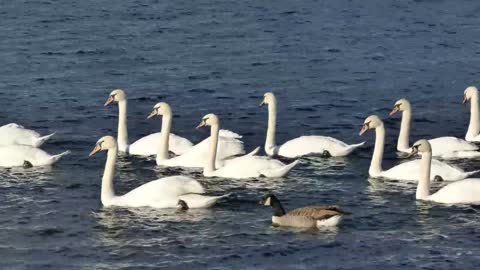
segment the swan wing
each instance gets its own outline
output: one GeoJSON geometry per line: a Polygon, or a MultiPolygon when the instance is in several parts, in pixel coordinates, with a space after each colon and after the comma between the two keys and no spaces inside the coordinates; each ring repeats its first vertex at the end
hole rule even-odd
{"type": "Polygon", "coordinates": [[[480,204],[480,179],[476,178],[469,178],[471,179],[466,179],[452,183],[444,187],[432,195],[427,198],[433,201],[452,204],[459,203],[469,203],[480,204]]]}
{"type": "Polygon", "coordinates": [[[22,126],[13,123],[0,127],[0,145],[5,145],[18,144],[35,146],[35,140],[41,136],[38,132],[28,129],[26,129],[22,126]]]}
{"type": "Polygon", "coordinates": [[[279,161],[275,159],[270,158],[263,156],[243,156],[228,161],[224,166],[220,168],[215,171],[215,175],[221,177],[242,178],[259,177],[265,172],[278,170],[284,168],[286,165],[279,161]]]}
{"type": "Polygon", "coordinates": [[[432,156],[439,156],[448,153],[460,151],[475,151],[479,149],[475,144],[466,141],[455,137],[440,137],[429,140],[432,148],[432,156]]]}
{"type": "Polygon", "coordinates": [[[41,166],[53,164],[56,160],[57,162],[56,156],[52,156],[40,149],[33,147],[25,145],[10,145],[6,146],[0,146],[0,167],[10,167],[23,166],[24,161],[28,161],[34,166],[41,166]]]}
{"type": "MultiPolygon", "coordinates": [[[[408,161],[395,166],[388,170],[382,172],[380,176],[385,177],[391,179],[403,180],[408,181],[417,181],[420,177],[420,160],[416,160],[408,161]]],[[[453,181],[463,179],[468,175],[464,171],[459,168],[440,161],[434,159],[432,161],[430,177],[432,181],[436,175],[440,175],[443,179],[453,181]]]]}
{"type": "Polygon", "coordinates": [[[219,136],[224,137],[238,139],[242,139],[240,138],[244,137],[234,132],[229,130],[221,129],[219,132],[219,136]]]}
{"type": "Polygon", "coordinates": [[[333,156],[343,156],[348,154],[354,149],[364,144],[354,145],[349,145],[337,139],[331,137],[321,136],[302,136],[286,142],[278,148],[278,155],[286,157],[293,158],[310,154],[321,153],[327,151],[333,156]]]}
{"type": "MultiPolygon", "coordinates": [[[[141,138],[133,143],[129,147],[129,153],[133,155],[148,156],[156,154],[158,149],[160,145],[161,138],[161,132],[156,132],[141,138]]],[[[189,140],[180,136],[170,133],[169,138],[169,151],[177,155],[181,155],[190,149],[193,145],[189,140]]]]}

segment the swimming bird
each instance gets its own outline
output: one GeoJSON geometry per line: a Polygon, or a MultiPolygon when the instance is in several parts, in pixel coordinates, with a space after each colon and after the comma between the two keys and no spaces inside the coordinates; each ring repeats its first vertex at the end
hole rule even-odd
{"type": "Polygon", "coordinates": [[[311,154],[320,154],[325,157],[333,156],[334,157],[345,156],[349,154],[357,148],[365,144],[365,142],[349,145],[335,138],[324,136],[302,136],[288,141],[281,145],[276,145],[276,109],[277,103],[275,95],[270,92],[266,92],[263,99],[259,106],[268,105],[268,123],[267,134],[264,149],[268,156],[281,156],[289,158],[294,158],[311,154]]]}
{"type": "Polygon", "coordinates": [[[56,134],[54,133],[45,136],[41,136],[38,132],[26,128],[20,125],[13,123],[11,123],[6,125],[0,126],[0,146],[5,145],[10,145],[14,144],[25,145],[34,147],[38,148],[50,138],[56,134]]]}
{"type": "Polygon", "coordinates": [[[91,156],[101,151],[107,151],[107,158],[101,186],[101,201],[103,205],[107,207],[112,206],[139,207],[149,206],[155,208],[175,208],[180,199],[188,203],[190,208],[206,208],[211,206],[221,199],[229,195],[217,196],[212,196],[202,195],[206,192],[203,187],[198,181],[188,177],[179,175],[166,177],[148,182],[134,189],[123,195],[116,195],[113,184],[113,179],[115,171],[115,164],[118,152],[117,141],[111,136],[104,136],[98,140],[90,155],[91,156]]]}
{"type": "Polygon", "coordinates": [[[432,153],[432,147],[428,140],[422,139],[415,143],[412,148],[411,155],[418,153],[422,153],[421,164],[421,171],[416,192],[416,199],[430,201],[447,204],[459,204],[463,203],[470,204],[480,204],[480,179],[474,178],[466,179],[449,184],[431,195],[430,192],[430,182],[429,180],[431,171],[432,153]]]}
{"type": "Polygon", "coordinates": [[[274,194],[266,194],[259,203],[273,208],[274,212],[272,218],[272,224],[275,226],[280,226],[295,227],[308,228],[315,227],[320,228],[326,226],[337,226],[341,220],[344,213],[336,206],[309,206],[295,209],[287,213],[280,202],[274,194]]]}

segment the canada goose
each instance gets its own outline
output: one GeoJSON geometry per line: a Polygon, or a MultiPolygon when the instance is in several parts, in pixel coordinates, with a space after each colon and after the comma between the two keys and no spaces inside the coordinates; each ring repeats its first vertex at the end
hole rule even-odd
{"type": "Polygon", "coordinates": [[[182,211],[186,211],[190,208],[189,207],[185,201],[183,200],[179,200],[177,204],[177,209],[182,211]]]}
{"type": "Polygon", "coordinates": [[[325,226],[336,226],[341,220],[344,213],[336,206],[309,206],[295,209],[287,213],[285,211],[280,202],[274,194],[266,194],[259,203],[267,206],[271,206],[274,210],[272,218],[272,222],[274,226],[282,226],[306,228],[317,227],[317,228],[325,226]]]}

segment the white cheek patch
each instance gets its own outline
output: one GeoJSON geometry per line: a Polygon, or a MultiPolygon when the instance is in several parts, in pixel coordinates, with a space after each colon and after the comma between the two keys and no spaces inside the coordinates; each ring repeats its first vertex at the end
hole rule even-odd
{"type": "Polygon", "coordinates": [[[268,197],[264,204],[266,206],[270,206],[271,202],[271,198],[269,197],[268,197]]]}

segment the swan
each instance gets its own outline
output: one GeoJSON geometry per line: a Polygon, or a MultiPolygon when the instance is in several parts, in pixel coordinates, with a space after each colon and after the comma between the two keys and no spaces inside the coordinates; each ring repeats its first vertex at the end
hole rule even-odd
{"type": "Polygon", "coordinates": [[[266,194],[259,203],[266,206],[271,206],[274,210],[272,218],[272,224],[275,226],[281,226],[305,228],[310,228],[315,227],[320,228],[326,226],[337,226],[341,220],[344,213],[337,206],[310,206],[299,208],[292,210],[287,213],[280,202],[274,194],[266,194]]]}
{"type": "MultiPolygon", "coordinates": [[[[359,135],[363,134],[370,129],[375,129],[376,135],[374,150],[369,170],[369,175],[372,177],[382,177],[390,179],[394,179],[408,181],[417,181],[420,174],[420,160],[414,160],[402,163],[384,171],[382,168],[382,162],[384,150],[385,132],[383,121],[377,115],[371,115],[365,119],[364,124],[359,135]]],[[[463,179],[479,171],[465,172],[459,168],[458,168],[437,160],[432,160],[432,176],[438,176],[443,179],[454,181],[463,179]]]]}
{"type": "Polygon", "coordinates": [[[217,153],[218,140],[220,124],[218,117],[214,114],[208,114],[203,117],[201,123],[196,127],[199,128],[209,126],[211,127],[210,144],[210,149],[207,162],[205,164],[203,172],[204,176],[209,177],[220,177],[237,178],[239,179],[263,176],[268,177],[284,177],[299,161],[297,160],[287,165],[277,160],[267,157],[256,156],[252,154],[247,155],[230,160],[217,170],[215,166],[215,162],[217,153]]]}
{"type": "Polygon", "coordinates": [[[419,152],[422,153],[419,181],[418,182],[416,193],[416,199],[421,200],[432,201],[440,203],[451,204],[465,203],[474,204],[480,204],[480,179],[476,178],[466,179],[449,184],[439,190],[435,194],[430,194],[430,174],[432,158],[432,147],[428,140],[423,139],[416,142],[412,148],[411,155],[415,154],[419,152]]]}
{"type": "Polygon", "coordinates": [[[0,127],[0,145],[10,145],[15,144],[26,145],[34,147],[39,147],[49,139],[56,134],[54,133],[45,136],[41,136],[40,134],[33,130],[27,129],[20,125],[13,123],[9,123],[11,124],[4,125],[0,127]]]}
{"type": "Polygon", "coordinates": [[[151,181],[140,186],[121,196],[116,195],[113,186],[113,178],[118,150],[117,143],[112,136],[104,136],[98,140],[94,148],[91,152],[89,157],[103,150],[107,150],[107,158],[101,186],[101,201],[103,205],[107,207],[112,206],[139,207],[147,206],[157,208],[176,208],[179,199],[185,201],[190,208],[204,208],[209,207],[216,203],[219,199],[226,197],[230,194],[219,196],[211,196],[201,195],[205,192],[203,186],[197,181],[191,178],[183,176],[171,176],[151,181]]]}
{"type": "Polygon", "coordinates": [[[470,101],[470,120],[468,128],[465,139],[470,142],[480,142],[480,128],[479,123],[480,119],[479,110],[479,100],[478,89],[473,86],[465,88],[463,100],[463,105],[470,101]]]}
{"type": "Polygon", "coordinates": [[[294,158],[306,155],[321,153],[324,157],[335,156],[333,157],[345,156],[349,154],[355,149],[365,144],[365,142],[357,144],[349,145],[341,141],[331,137],[323,136],[302,136],[288,141],[277,147],[275,138],[276,134],[276,98],[272,92],[266,92],[263,99],[259,106],[268,105],[268,124],[266,140],[264,149],[268,156],[275,156],[277,155],[289,158],[294,158]]]}
{"type": "MultiPolygon", "coordinates": [[[[437,157],[448,158],[471,158],[480,156],[479,148],[474,144],[458,138],[449,136],[450,137],[441,137],[428,140],[433,150],[432,155],[437,157]]],[[[401,152],[410,153],[411,149],[409,145],[409,137],[411,121],[411,104],[407,99],[403,98],[396,102],[389,116],[391,116],[398,112],[402,112],[401,126],[397,143],[397,150],[401,152]]]]}
{"type": "MultiPolygon", "coordinates": [[[[119,151],[134,155],[147,156],[156,154],[160,138],[160,132],[151,134],[141,138],[133,143],[129,145],[128,141],[127,120],[127,104],[126,93],[121,89],[116,89],[111,92],[104,106],[107,106],[114,102],[118,102],[119,112],[118,130],[117,137],[119,151]]],[[[170,136],[170,146],[169,150],[175,154],[179,155],[184,153],[190,149],[193,145],[189,140],[171,133],[170,136]]]]}
{"type": "Polygon", "coordinates": [[[8,145],[6,146],[0,146],[0,167],[16,167],[23,166],[27,167],[36,166],[42,166],[51,165],[57,162],[61,158],[66,155],[70,153],[70,151],[66,151],[60,154],[56,155],[51,155],[42,150],[41,149],[26,145],[8,145]]]}
{"type": "MultiPolygon", "coordinates": [[[[193,167],[201,168],[204,167],[209,148],[210,137],[192,147],[187,152],[175,157],[169,158],[168,152],[171,136],[160,136],[159,141],[157,144],[157,150],[156,161],[157,165],[166,166],[193,167]]],[[[219,138],[219,144],[216,161],[217,166],[223,166],[224,159],[234,156],[245,154],[243,142],[230,135],[228,130],[223,130],[219,138]],[[227,134],[227,136],[223,136],[221,135],[227,134]]],[[[171,108],[167,102],[160,102],[155,105],[152,111],[147,118],[148,119],[152,118],[157,115],[162,117],[162,128],[160,134],[171,134],[170,132],[172,119],[172,113],[171,108]]]]}

